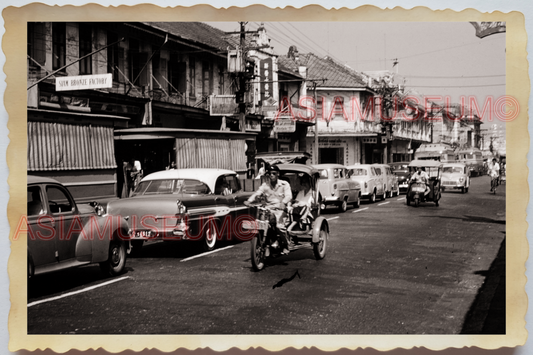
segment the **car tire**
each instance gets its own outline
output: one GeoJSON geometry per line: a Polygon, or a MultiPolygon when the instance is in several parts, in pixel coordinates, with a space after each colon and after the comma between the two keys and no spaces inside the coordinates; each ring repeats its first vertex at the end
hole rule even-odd
{"type": "Polygon", "coordinates": [[[339,209],[342,213],[346,212],[347,208],[347,200],[345,197],[339,206],[339,209]]]}
{"type": "Polygon", "coordinates": [[[461,187],[461,193],[464,194],[465,192],[465,187],[463,187],[465,186],[461,187]]]}
{"type": "Polygon", "coordinates": [[[406,202],[407,206],[411,206],[410,205],[411,200],[410,199],[407,195],[406,200],[406,202]]]}
{"type": "Polygon", "coordinates": [[[359,208],[360,206],[360,194],[358,194],[356,200],[353,204],[354,209],[355,208],[359,208]]]}
{"type": "Polygon", "coordinates": [[[468,193],[468,189],[470,188],[466,187],[465,189],[465,193],[468,193]]]}
{"type": "Polygon", "coordinates": [[[371,203],[374,203],[376,200],[376,194],[375,189],[370,196],[370,199],[369,199],[371,203]]]}
{"type": "Polygon", "coordinates": [[[99,264],[102,271],[107,274],[114,276],[121,274],[124,271],[126,262],[126,247],[125,242],[119,239],[115,239],[110,242],[108,254],[108,258],[106,261],[99,264]]]}
{"type": "Polygon", "coordinates": [[[209,221],[209,222],[205,224],[204,229],[203,237],[201,241],[202,249],[206,252],[211,251],[215,249],[217,240],[218,238],[217,229],[215,224],[216,222],[212,220],[209,221]]]}
{"type": "Polygon", "coordinates": [[[252,266],[255,271],[260,271],[264,268],[265,264],[265,252],[264,237],[263,232],[259,232],[259,234],[254,237],[251,242],[251,258],[252,266]]]}

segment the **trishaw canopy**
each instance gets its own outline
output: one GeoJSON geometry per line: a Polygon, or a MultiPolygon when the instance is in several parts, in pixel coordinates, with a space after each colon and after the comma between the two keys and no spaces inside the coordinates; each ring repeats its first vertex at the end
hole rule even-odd
{"type": "Polygon", "coordinates": [[[309,175],[312,176],[316,174],[319,174],[319,171],[315,168],[309,165],[299,164],[295,163],[291,163],[289,164],[276,164],[277,167],[283,172],[289,172],[287,171],[298,173],[304,173],[309,175]]]}

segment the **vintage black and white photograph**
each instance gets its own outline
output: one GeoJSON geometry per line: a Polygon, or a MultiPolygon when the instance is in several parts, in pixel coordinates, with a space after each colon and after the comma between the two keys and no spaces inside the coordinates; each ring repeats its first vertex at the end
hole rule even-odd
{"type": "Polygon", "coordinates": [[[507,128],[526,108],[506,92],[507,22],[460,21],[255,21],[245,18],[235,21],[76,21],[27,21],[27,209],[11,239],[27,239],[26,335],[195,335],[216,336],[411,335],[504,336],[509,334],[507,296],[507,128]]]}

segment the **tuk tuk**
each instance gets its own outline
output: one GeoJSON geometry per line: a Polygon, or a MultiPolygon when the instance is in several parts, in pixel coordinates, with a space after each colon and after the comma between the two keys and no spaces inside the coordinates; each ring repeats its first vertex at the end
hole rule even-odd
{"type": "Polygon", "coordinates": [[[429,178],[427,182],[423,183],[410,181],[406,198],[406,202],[409,207],[412,201],[417,208],[421,202],[434,202],[436,206],[439,206],[439,201],[441,197],[441,186],[442,166],[441,162],[434,160],[413,160],[408,164],[411,178],[419,167],[426,172],[429,178]]]}

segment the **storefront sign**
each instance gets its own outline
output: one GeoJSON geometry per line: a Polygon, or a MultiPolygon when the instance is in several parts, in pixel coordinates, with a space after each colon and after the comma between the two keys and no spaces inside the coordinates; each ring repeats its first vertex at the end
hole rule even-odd
{"type": "Polygon", "coordinates": [[[210,109],[210,116],[229,116],[234,115],[238,113],[238,105],[235,101],[237,97],[234,95],[210,95],[209,105],[210,109]]]}
{"type": "Polygon", "coordinates": [[[277,133],[286,132],[295,132],[296,128],[296,121],[293,120],[289,117],[285,118],[283,117],[279,117],[278,119],[274,121],[274,125],[273,128],[274,132],[279,132],[277,133]]]}
{"type": "Polygon", "coordinates": [[[260,88],[261,102],[268,99],[272,97],[273,91],[273,74],[272,65],[273,63],[272,58],[267,58],[260,61],[260,66],[259,70],[260,74],[260,83],[261,81],[260,88]]]}
{"type": "Polygon", "coordinates": [[[71,76],[56,78],[56,91],[82,90],[104,88],[112,88],[112,74],[111,73],[107,74],[86,75],[80,76],[71,76]]]}

